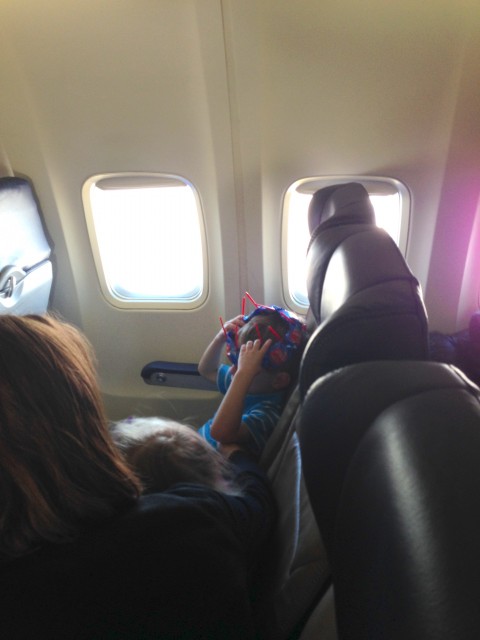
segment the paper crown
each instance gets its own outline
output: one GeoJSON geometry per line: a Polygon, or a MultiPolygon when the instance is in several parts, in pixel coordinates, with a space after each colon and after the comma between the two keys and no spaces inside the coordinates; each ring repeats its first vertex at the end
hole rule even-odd
{"type": "MultiPolygon", "coordinates": [[[[247,291],[242,300],[242,311],[243,321],[247,323],[256,316],[263,315],[277,314],[288,324],[288,330],[282,338],[273,327],[269,326],[268,330],[271,334],[272,343],[262,361],[262,367],[268,371],[275,371],[286,364],[303,344],[306,327],[305,323],[295,315],[283,308],[274,305],[268,306],[258,304],[247,291]],[[245,311],[247,299],[254,305],[255,309],[249,314],[245,316],[245,311]]],[[[238,327],[232,330],[226,331],[222,318],[220,318],[226,341],[226,352],[227,356],[234,366],[237,366],[240,349],[238,327]]],[[[257,326],[258,338],[262,339],[257,326]]]]}

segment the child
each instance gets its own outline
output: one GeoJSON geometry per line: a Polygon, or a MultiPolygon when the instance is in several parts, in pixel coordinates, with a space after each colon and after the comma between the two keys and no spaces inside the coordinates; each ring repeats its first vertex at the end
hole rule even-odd
{"type": "Polygon", "coordinates": [[[224,397],[214,416],[198,432],[213,446],[232,443],[240,444],[256,457],[260,455],[281,414],[287,390],[296,377],[306,337],[306,324],[292,313],[279,307],[258,305],[247,292],[246,295],[256,307],[249,315],[242,314],[225,323],[207,348],[200,361],[198,369],[201,375],[217,384],[224,397]],[[230,367],[220,362],[225,341],[227,346],[227,355],[232,363],[230,367]]]}
{"type": "Polygon", "coordinates": [[[146,417],[142,418],[131,418],[114,424],[111,428],[111,434],[117,446],[123,453],[127,461],[141,479],[145,493],[161,492],[178,483],[191,483],[200,484],[231,495],[237,495],[239,491],[233,479],[232,471],[226,458],[207,444],[203,438],[191,427],[161,417],[146,417]]]}

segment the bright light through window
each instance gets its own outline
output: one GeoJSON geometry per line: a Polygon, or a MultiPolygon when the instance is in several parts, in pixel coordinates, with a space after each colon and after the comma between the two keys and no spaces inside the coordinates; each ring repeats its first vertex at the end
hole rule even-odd
{"type": "Polygon", "coordinates": [[[130,186],[124,187],[120,178],[117,187],[110,177],[107,188],[102,188],[102,180],[92,183],[89,191],[91,214],[95,238],[104,278],[108,290],[116,299],[127,301],[191,302],[200,299],[204,288],[204,261],[200,220],[196,197],[191,186],[180,181],[171,181],[166,185],[130,186]]]}
{"type": "Polygon", "coordinates": [[[400,195],[398,194],[376,196],[378,195],[371,195],[370,200],[373,206],[375,214],[376,225],[386,230],[398,246],[400,239],[401,209],[400,195]]]}
{"type": "MultiPolygon", "coordinates": [[[[290,196],[288,214],[287,249],[288,289],[291,297],[296,304],[307,308],[309,304],[306,285],[306,253],[310,238],[310,234],[308,226],[308,209],[312,195],[292,190],[290,196]]],[[[391,195],[381,195],[369,196],[374,208],[377,225],[387,231],[398,245],[399,245],[401,224],[401,204],[400,195],[396,193],[391,195]]]]}
{"type": "Polygon", "coordinates": [[[312,195],[299,193],[295,191],[291,193],[288,215],[287,248],[288,270],[288,286],[290,294],[297,303],[303,306],[309,306],[306,284],[306,253],[310,238],[310,234],[308,224],[308,208],[312,195]]]}

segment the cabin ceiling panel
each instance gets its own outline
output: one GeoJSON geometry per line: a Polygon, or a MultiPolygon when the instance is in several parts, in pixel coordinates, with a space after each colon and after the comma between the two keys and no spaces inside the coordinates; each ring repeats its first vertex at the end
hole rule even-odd
{"type": "Polygon", "coordinates": [[[440,139],[447,145],[453,105],[450,96],[455,95],[465,38],[466,16],[456,4],[438,11],[438,2],[410,3],[387,3],[380,1],[361,3],[343,2],[314,4],[310,2],[263,2],[263,58],[264,134],[267,162],[278,164],[286,157],[291,164],[301,157],[304,161],[315,161],[321,171],[338,172],[348,164],[353,172],[389,164],[414,162],[426,155],[436,156],[440,139]]]}
{"type": "MultiPolygon", "coordinates": [[[[70,160],[74,153],[76,166],[84,165],[86,174],[112,167],[112,163],[134,165],[123,169],[139,169],[138,164],[161,165],[197,166],[199,156],[203,158],[211,146],[209,102],[206,93],[205,67],[212,63],[204,60],[199,37],[195,2],[107,2],[103,1],[59,2],[50,0],[48,4],[6,0],[0,9],[1,21],[22,68],[40,125],[48,133],[59,161],[70,160]]],[[[216,58],[223,61],[223,36],[218,3],[207,1],[204,6],[210,16],[212,27],[210,37],[217,40],[216,58]]],[[[216,93],[217,105],[227,106],[222,74],[216,93]]]]}

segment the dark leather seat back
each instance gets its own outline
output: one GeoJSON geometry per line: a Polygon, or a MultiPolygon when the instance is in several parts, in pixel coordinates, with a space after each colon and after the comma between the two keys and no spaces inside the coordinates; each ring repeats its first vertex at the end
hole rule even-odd
{"type": "Polygon", "coordinates": [[[325,373],[349,363],[380,358],[424,358],[427,352],[427,322],[419,285],[408,268],[398,248],[388,234],[376,227],[374,214],[368,194],[360,183],[334,185],[318,191],[313,197],[309,212],[309,222],[312,232],[307,262],[308,270],[307,282],[311,308],[309,316],[315,331],[306,348],[300,369],[299,386],[292,395],[279,423],[266,446],[261,462],[268,473],[279,510],[279,518],[270,553],[265,562],[267,579],[263,583],[264,597],[259,606],[261,636],[266,639],[281,640],[289,638],[298,622],[308,620],[301,638],[307,640],[318,635],[320,629],[325,638],[335,637],[335,627],[331,617],[330,568],[305,487],[296,427],[301,399],[312,383],[325,373]]]}
{"type": "Polygon", "coordinates": [[[17,314],[42,313],[47,310],[52,283],[52,264],[50,259],[51,249],[46,237],[35,198],[30,183],[24,179],[12,177],[1,177],[0,182],[0,313],[13,313],[17,314]]]}
{"type": "Polygon", "coordinates": [[[324,541],[332,569],[339,637],[347,639],[392,640],[469,640],[478,636],[480,624],[478,568],[480,564],[480,390],[454,367],[432,362],[387,362],[377,361],[348,366],[323,377],[313,384],[304,400],[297,425],[305,480],[312,507],[324,541]]]}
{"type": "Polygon", "coordinates": [[[395,242],[386,232],[376,226],[368,195],[362,185],[350,183],[327,188],[326,197],[322,189],[313,196],[310,214],[311,224],[320,223],[313,231],[307,257],[307,286],[315,329],[304,355],[300,377],[300,387],[303,395],[317,378],[328,372],[352,363],[379,359],[426,359],[428,355],[428,323],[420,285],[410,270],[395,242]]]}
{"type": "Polygon", "coordinates": [[[323,285],[327,268],[332,255],[336,249],[345,239],[375,228],[375,218],[374,211],[367,192],[360,183],[349,183],[341,185],[333,185],[320,189],[313,194],[308,213],[308,220],[311,237],[307,253],[307,288],[310,306],[309,313],[313,316],[316,326],[322,322],[321,304],[323,293],[323,285]]]}

